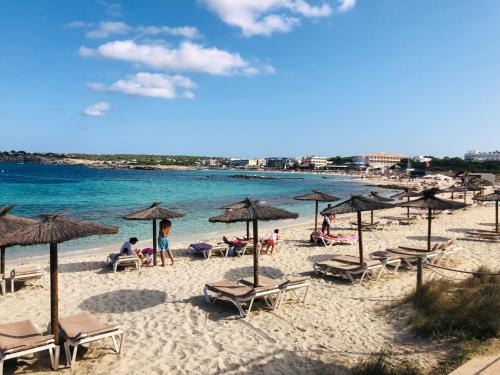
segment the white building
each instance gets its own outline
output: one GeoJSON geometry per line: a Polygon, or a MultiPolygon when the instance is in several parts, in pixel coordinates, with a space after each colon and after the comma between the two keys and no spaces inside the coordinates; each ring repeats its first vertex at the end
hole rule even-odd
{"type": "Polygon", "coordinates": [[[314,168],[320,168],[325,167],[328,163],[327,157],[319,156],[315,155],[313,156],[308,156],[303,158],[301,162],[301,165],[305,167],[314,166],[314,168]]]}
{"type": "Polygon", "coordinates": [[[397,154],[375,153],[368,153],[370,154],[365,154],[353,156],[353,163],[358,165],[370,168],[379,168],[383,169],[392,167],[394,165],[399,163],[402,159],[406,159],[408,157],[403,155],[397,154]]]}
{"type": "Polygon", "coordinates": [[[464,159],[468,161],[478,162],[491,161],[500,161],[500,151],[486,152],[481,152],[477,150],[472,150],[474,151],[469,151],[464,155],[464,159]]]}

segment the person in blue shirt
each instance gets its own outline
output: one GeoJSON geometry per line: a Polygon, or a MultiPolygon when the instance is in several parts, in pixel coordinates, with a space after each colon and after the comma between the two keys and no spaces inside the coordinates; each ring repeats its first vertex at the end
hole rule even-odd
{"type": "Polygon", "coordinates": [[[168,253],[172,267],[174,264],[174,260],[173,255],[170,249],[169,238],[168,238],[170,231],[172,227],[172,221],[168,220],[162,220],[160,223],[159,233],[157,243],[158,241],[158,252],[160,252],[162,264],[162,267],[165,267],[166,262],[166,258],[165,253],[168,253]]]}

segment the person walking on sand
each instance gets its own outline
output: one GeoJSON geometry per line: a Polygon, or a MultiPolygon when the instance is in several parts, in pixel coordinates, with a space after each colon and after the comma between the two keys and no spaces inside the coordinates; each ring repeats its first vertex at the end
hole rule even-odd
{"type": "Polygon", "coordinates": [[[160,221],[160,226],[158,238],[158,252],[160,252],[162,264],[162,267],[165,267],[166,262],[166,258],[165,253],[167,252],[169,256],[171,262],[171,266],[175,265],[174,264],[174,260],[173,255],[170,249],[169,238],[169,234],[172,227],[172,222],[168,219],[160,221]]]}

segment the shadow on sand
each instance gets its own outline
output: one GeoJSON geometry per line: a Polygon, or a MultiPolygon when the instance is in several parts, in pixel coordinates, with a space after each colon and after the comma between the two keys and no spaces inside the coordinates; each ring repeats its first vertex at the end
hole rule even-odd
{"type": "Polygon", "coordinates": [[[143,290],[133,290],[123,289],[92,296],[81,302],[79,306],[82,310],[86,310],[95,313],[111,313],[115,314],[119,313],[140,311],[146,309],[159,305],[165,302],[166,298],[166,293],[162,291],[142,289],[143,290]]]}

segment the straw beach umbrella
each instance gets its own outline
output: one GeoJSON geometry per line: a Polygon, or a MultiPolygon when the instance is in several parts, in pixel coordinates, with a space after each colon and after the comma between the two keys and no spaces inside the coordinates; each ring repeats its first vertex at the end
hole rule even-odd
{"type": "MultiPolygon", "coordinates": [[[[222,209],[227,210],[239,209],[244,208],[244,202],[238,202],[230,204],[229,204],[222,207],[222,209]]],[[[250,221],[246,221],[246,239],[249,239],[250,237],[250,221]]]]}
{"type": "MultiPolygon", "coordinates": [[[[368,193],[368,197],[374,200],[381,202],[392,202],[393,200],[393,199],[382,196],[377,193],[379,192],[371,191],[369,195],[368,193]]],[[[374,224],[374,211],[371,211],[371,224],[374,224]]]]}
{"type": "Polygon", "coordinates": [[[66,219],[60,212],[55,214],[40,214],[41,220],[11,233],[0,239],[0,246],[10,246],[19,245],[24,246],[40,244],[49,244],[50,252],[50,275],[51,297],[51,330],[57,344],[59,338],[58,321],[58,244],[64,242],[75,239],[97,235],[112,234],[118,233],[118,228],[101,225],[82,221],[78,221],[66,219]]]}
{"type": "Polygon", "coordinates": [[[360,264],[363,264],[363,254],[362,231],[362,220],[361,213],[365,211],[373,211],[382,209],[393,208],[395,205],[385,202],[378,201],[362,196],[353,196],[348,200],[343,202],[333,207],[323,210],[321,214],[343,214],[357,212],[358,234],[359,252],[360,264]]]}
{"type": "Polygon", "coordinates": [[[276,208],[264,203],[248,198],[241,202],[241,208],[239,208],[228,210],[223,214],[209,219],[210,222],[232,223],[239,222],[253,222],[253,241],[254,247],[253,251],[254,267],[254,287],[259,286],[258,239],[258,221],[269,221],[289,219],[296,219],[299,215],[282,209],[276,208]]]}
{"type": "Polygon", "coordinates": [[[315,231],[317,231],[318,223],[319,202],[331,202],[339,200],[341,198],[336,197],[336,196],[324,193],[317,190],[313,190],[312,189],[313,193],[305,195],[298,196],[293,199],[305,201],[315,201],[315,231]]]}
{"type": "MultiPolygon", "coordinates": [[[[35,223],[35,221],[29,219],[13,216],[8,213],[15,207],[11,205],[6,205],[0,209],[0,237],[3,237],[9,233],[25,227],[35,223]]],[[[5,253],[6,247],[1,245],[0,250],[0,274],[5,275],[5,253]]]]}
{"type": "Polygon", "coordinates": [[[431,238],[432,216],[432,210],[437,210],[458,209],[466,207],[465,203],[457,202],[443,199],[435,197],[435,194],[439,193],[440,189],[431,189],[423,191],[422,197],[415,200],[408,202],[404,202],[397,205],[404,207],[411,207],[425,209],[428,211],[428,226],[427,247],[427,251],[431,252],[431,238]]]}
{"type": "Polygon", "coordinates": [[[464,192],[466,191],[464,187],[463,186],[453,185],[441,191],[444,192],[448,192],[452,194],[451,197],[452,201],[454,198],[454,193],[457,192],[464,192]]]}
{"type": "Polygon", "coordinates": [[[470,191],[473,193],[473,198],[474,196],[474,192],[483,190],[481,189],[483,188],[470,184],[465,184],[464,186],[463,184],[464,192],[464,201],[465,205],[466,203],[467,192],[470,191]]]}
{"type": "Polygon", "coordinates": [[[127,220],[152,220],[153,234],[153,247],[154,251],[153,258],[153,265],[156,266],[157,264],[157,220],[163,220],[168,219],[179,218],[185,216],[185,214],[165,209],[160,206],[162,202],[154,202],[152,205],[145,209],[133,212],[122,217],[127,220]]]}
{"type": "Polygon", "coordinates": [[[479,197],[474,198],[475,200],[482,201],[494,201],[495,203],[495,229],[496,233],[499,233],[499,207],[500,193],[500,189],[496,190],[491,194],[486,195],[479,197]]]}
{"type": "MultiPolygon", "coordinates": [[[[409,202],[410,198],[417,197],[421,197],[423,192],[419,192],[408,188],[406,190],[402,192],[395,195],[391,196],[391,198],[400,199],[407,198],[407,202],[409,202]]],[[[408,206],[407,211],[407,217],[409,220],[410,216],[410,209],[408,206]]]]}

